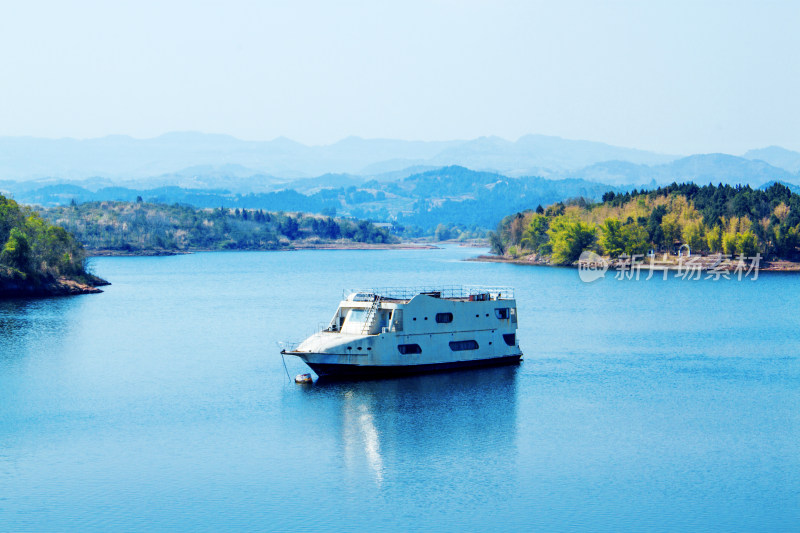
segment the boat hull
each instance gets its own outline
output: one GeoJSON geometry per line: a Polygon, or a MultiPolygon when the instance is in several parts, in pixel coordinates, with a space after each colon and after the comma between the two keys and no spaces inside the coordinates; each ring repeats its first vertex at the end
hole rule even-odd
{"type": "Polygon", "coordinates": [[[319,377],[332,378],[361,379],[366,378],[399,376],[474,368],[520,364],[522,353],[508,356],[483,359],[410,365],[363,365],[328,363],[305,362],[319,377]]]}

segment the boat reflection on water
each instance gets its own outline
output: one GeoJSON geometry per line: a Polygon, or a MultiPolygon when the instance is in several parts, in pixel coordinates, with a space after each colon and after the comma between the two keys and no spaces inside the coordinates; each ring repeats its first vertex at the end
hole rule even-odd
{"type": "Polygon", "coordinates": [[[373,473],[377,483],[381,484],[383,480],[384,466],[379,435],[375,422],[375,417],[367,403],[351,390],[344,393],[342,411],[342,439],[344,446],[344,454],[348,472],[358,467],[359,457],[363,454],[370,469],[373,473]]]}
{"type": "Polygon", "coordinates": [[[309,394],[319,394],[339,399],[340,413],[339,438],[346,470],[359,477],[368,472],[379,486],[389,480],[407,477],[414,468],[441,468],[443,475],[457,474],[464,463],[460,461],[484,449],[486,461],[497,461],[498,468],[492,470],[499,480],[512,470],[516,453],[516,436],[517,418],[516,395],[518,366],[499,367],[423,375],[385,380],[348,382],[319,380],[314,386],[306,389],[309,394]]]}

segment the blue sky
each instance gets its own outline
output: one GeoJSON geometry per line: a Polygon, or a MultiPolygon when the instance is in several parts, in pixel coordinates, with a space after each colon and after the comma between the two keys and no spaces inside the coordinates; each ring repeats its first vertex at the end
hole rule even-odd
{"type": "Polygon", "coordinates": [[[0,135],[87,138],[119,133],[148,138],[168,131],[194,130],[262,140],[284,136],[309,144],[327,144],[349,135],[425,140],[462,139],[494,134],[511,140],[530,132],[592,140],[671,153],[734,152],[775,144],[800,151],[800,2],[671,1],[667,2],[582,1],[524,2],[485,1],[321,2],[300,1],[138,2],[4,2],[0,12],[0,135]]]}

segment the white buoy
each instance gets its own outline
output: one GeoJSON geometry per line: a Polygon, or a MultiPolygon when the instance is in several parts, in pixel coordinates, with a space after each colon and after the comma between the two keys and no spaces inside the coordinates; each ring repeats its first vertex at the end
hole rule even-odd
{"type": "Polygon", "coordinates": [[[295,377],[295,382],[301,384],[305,384],[312,383],[312,378],[311,374],[307,373],[303,374],[300,374],[295,377]]]}

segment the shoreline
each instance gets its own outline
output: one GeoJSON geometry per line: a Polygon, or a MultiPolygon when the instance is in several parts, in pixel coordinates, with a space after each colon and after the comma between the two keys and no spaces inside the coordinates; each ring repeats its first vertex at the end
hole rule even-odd
{"type": "Polygon", "coordinates": [[[111,283],[99,277],[89,274],[85,282],[63,277],[40,283],[36,283],[25,280],[14,280],[8,279],[0,281],[0,300],[11,298],[48,297],[66,296],[101,293],[104,292],[97,287],[111,285],[111,283]]]}
{"type": "Polygon", "coordinates": [[[277,248],[249,249],[232,249],[228,250],[212,249],[170,250],[133,250],[129,251],[102,249],[85,249],[88,257],[151,257],[185,255],[203,252],[280,252],[302,250],[415,250],[438,249],[438,246],[431,244],[406,242],[404,243],[299,243],[277,248]]]}
{"type": "MultiPolygon", "coordinates": [[[[549,262],[531,258],[530,256],[517,258],[489,255],[480,255],[476,257],[465,259],[467,261],[502,263],[544,267],[570,268],[579,269],[577,263],[564,265],[557,265],[549,262]]],[[[694,269],[706,272],[712,269],[709,264],[699,263],[692,264],[688,263],[679,264],[654,264],[651,269],[650,262],[636,263],[636,268],[645,271],[661,271],[668,270],[673,271],[694,269]]],[[[763,260],[758,268],[758,272],[775,272],[796,273],[800,272],[800,262],[795,262],[783,260],[768,261],[763,260]]],[[[623,264],[618,262],[608,261],[609,270],[615,270],[623,264]]],[[[734,266],[729,263],[730,269],[723,264],[720,270],[733,270],[734,266]]],[[[625,268],[630,269],[629,262],[625,268]]]]}
{"type": "Polygon", "coordinates": [[[296,250],[415,250],[438,249],[439,247],[431,244],[415,243],[407,242],[405,243],[383,243],[379,244],[359,243],[318,243],[293,245],[291,248],[287,247],[287,251],[296,250]]]}

